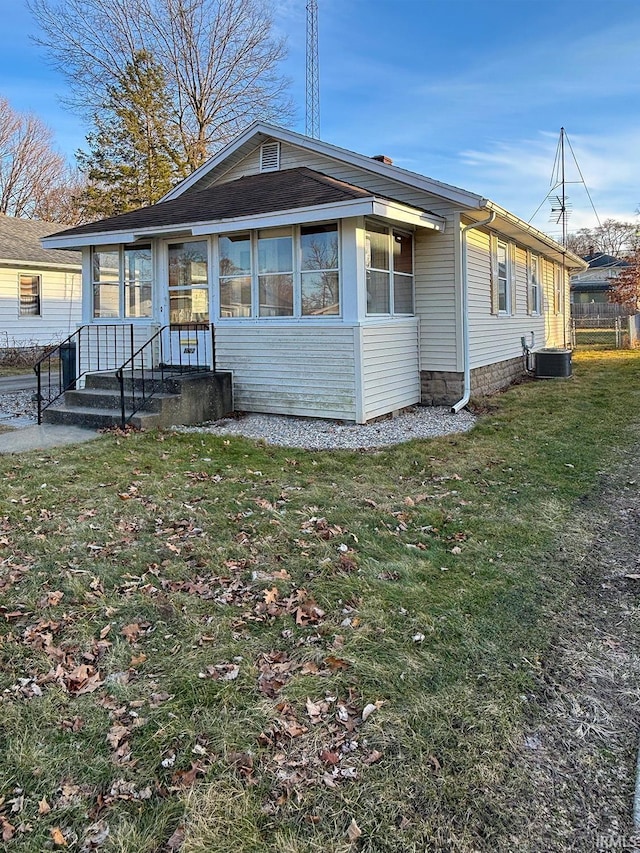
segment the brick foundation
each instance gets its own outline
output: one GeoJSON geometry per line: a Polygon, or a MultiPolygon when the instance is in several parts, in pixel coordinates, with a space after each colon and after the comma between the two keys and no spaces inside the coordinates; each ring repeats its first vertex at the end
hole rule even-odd
{"type": "MultiPolygon", "coordinates": [[[[432,371],[421,371],[421,401],[423,405],[440,406],[449,406],[454,404],[463,397],[464,383],[464,375],[460,372],[432,371]]],[[[518,357],[471,370],[471,396],[479,396],[494,392],[509,385],[523,374],[522,358],[518,357]]]]}

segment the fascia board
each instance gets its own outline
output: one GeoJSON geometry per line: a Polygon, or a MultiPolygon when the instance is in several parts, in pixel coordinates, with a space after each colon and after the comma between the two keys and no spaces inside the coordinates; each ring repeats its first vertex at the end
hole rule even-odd
{"type": "Polygon", "coordinates": [[[64,237],[55,237],[41,238],[41,244],[44,249],[80,249],[84,247],[95,245],[107,245],[119,243],[131,243],[135,241],[136,237],[130,232],[116,232],[102,233],[98,232],[93,234],[79,235],[64,237]]]}
{"type": "Polygon", "coordinates": [[[4,268],[17,268],[21,269],[28,268],[39,268],[66,271],[79,271],[81,267],[80,259],[76,264],[64,263],[58,263],[46,261],[25,259],[0,259],[0,266],[4,268]]]}
{"type": "Polygon", "coordinates": [[[375,200],[373,213],[375,215],[409,224],[432,229],[438,231],[444,231],[445,226],[445,222],[444,218],[416,210],[416,209],[390,201],[382,200],[375,200]]]}
{"type": "Polygon", "coordinates": [[[251,229],[296,224],[348,217],[372,215],[374,208],[374,199],[360,199],[362,200],[340,202],[336,204],[284,210],[266,214],[231,218],[207,222],[191,225],[193,236],[220,233],[239,228],[251,229]]]}

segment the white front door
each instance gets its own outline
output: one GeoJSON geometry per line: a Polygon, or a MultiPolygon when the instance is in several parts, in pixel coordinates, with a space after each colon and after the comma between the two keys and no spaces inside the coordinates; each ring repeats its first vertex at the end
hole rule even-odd
{"type": "Polygon", "coordinates": [[[168,323],[163,334],[162,345],[162,364],[178,367],[212,367],[213,352],[210,319],[208,241],[201,239],[167,243],[167,310],[168,323]]]}

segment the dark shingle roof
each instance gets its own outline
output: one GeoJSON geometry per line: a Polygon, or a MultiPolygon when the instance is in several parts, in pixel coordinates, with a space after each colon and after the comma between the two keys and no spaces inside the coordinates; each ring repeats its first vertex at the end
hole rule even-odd
{"type": "Polygon", "coordinates": [[[202,189],[191,188],[176,198],[134,211],[64,231],[57,235],[66,237],[152,228],[221,220],[239,217],[265,214],[276,211],[329,204],[372,197],[372,192],[302,167],[292,169],[246,176],[236,180],[202,189]]]}
{"type": "Polygon", "coordinates": [[[40,244],[40,238],[58,232],[62,227],[60,223],[54,223],[37,220],[28,220],[0,215],[0,262],[8,260],[41,264],[67,264],[80,265],[82,256],[76,251],[43,249],[40,244]]]}
{"type": "Polygon", "coordinates": [[[587,255],[583,256],[584,260],[588,262],[590,268],[611,267],[624,267],[628,266],[628,262],[610,255],[598,252],[594,252],[587,255]]]}

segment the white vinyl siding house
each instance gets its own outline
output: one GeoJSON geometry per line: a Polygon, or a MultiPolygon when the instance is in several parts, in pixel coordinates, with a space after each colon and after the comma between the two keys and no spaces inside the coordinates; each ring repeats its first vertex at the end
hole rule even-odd
{"type": "Polygon", "coordinates": [[[58,224],[0,216],[0,347],[42,347],[62,340],[75,330],[82,317],[82,294],[81,257],[79,252],[44,250],[40,245],[40,238],[60,229],[58,224]]]}
{"type": "MultiPolygon", "coordinates": [[[[152,207],[64,232],[44,242],[48,246],[82,248],[85,259],[85,322],[95,323],[91,256],[106,246],[119,245],[120,256],[131,247],[150,246],[152,273],[146,321],[119,313],[121,320],[158,328],[183,317],[214,324],[217,368],[233,373],[234,406],[239,410],[327,417],[363,422],[421,402],[453,405],[462,395],[462,380],[471,369],[476,391],[484,390],[482,368],[507,362],[512,375],[521,368],[522,337],[534,335],[537,346],[566,344],[566,298],[554,301],[554,275],[560,275],[566,287],[569,268],[581,268],[581,262],[547,237],[482,197],[393,166],[387,158],[369,158],[275,127],[257,123],[152,207]],[[179,231],[185,246],[198,244],[199,260],[185,254],[188,280],[172,285],[169,260],[179,231]],[[537,313],[531,306],[531,257],[538,258],[540,300],[537,313]],[[550,321],[545,300],[564,307],[550,321]],[[180,304],[192,312],[181,315],[172,306],[180,304]],[[194,297],[204,313],[194,313],[194,297]]],[[[118,277],[120,306],[126,285],[118,277]]]]}

